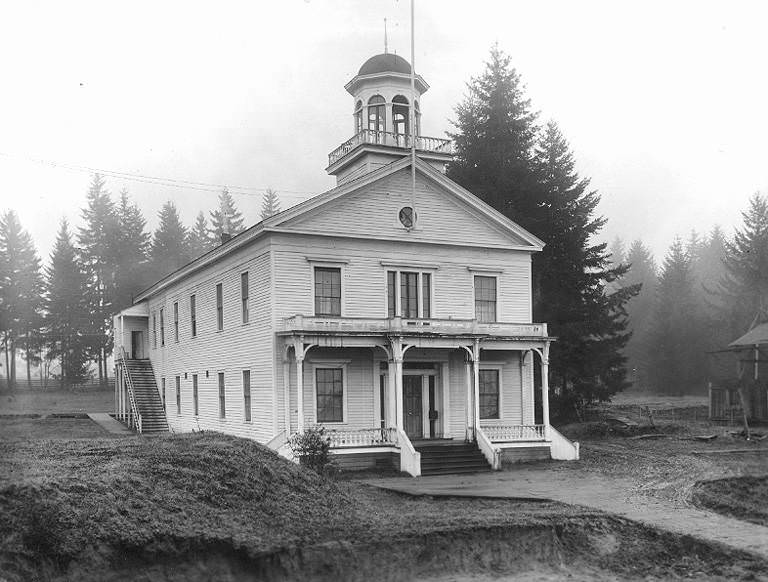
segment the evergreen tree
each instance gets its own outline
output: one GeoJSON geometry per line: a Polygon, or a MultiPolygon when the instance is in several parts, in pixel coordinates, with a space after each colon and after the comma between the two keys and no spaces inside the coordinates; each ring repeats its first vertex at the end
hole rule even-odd
{"type": "Polygon", "coordinates": [[[610,250],[610,260],[612,266],[618,266],[626,263],[626,251],[624,241],[618,236],[616,236],[611,243],[610,250]]]}
{"type": "Polygon", "coordinates": [[[86,272],[88,281],[85,291],[91,315],[90,354],[92,359],[98,363],[99,381],[103,382],[107,375],[107,358],[112,351],[113,343],[112,336],[110,332],[116,291],[117,259],[119,252],[119,226],[115,207],[100,175],[94,174],[87,197],[87,207],[81,212],[85,225],[79,229],[78,239],[80,260],[86,272]]]}
{"type": "Polygon", "coordinates": [[[629,338],[625,307],[628,300],[639,292],[638,285],[619,286],[616,281],[628,271],[625,265],[612,266],[606,243],[590,244],[606,221],[601,217],[595,217],[595,210],[600,198],[596,192],[588,190],[589,180],[576,175],[574,159],[568,144],[555,123],[549,122],[537,148],[534,163],[539,180],[540,204],[536,210],[539,235],[546,244],[543,252],[534,256],[534,313],[537,320],[548,322],[559,341],[553,345],[551,363],[553,385],[558,389],[564,406],[578,409],[595,400],[606,400],[626,386],[625,358],[622,352],[629,338]]]}
{"type": "Polygon", "coordinates": [[[694,274],[697,285],[696,291],[706,322],[708,330],[705,336],[709,339],[707,349],[712,350],[720,349],[735,339],[744,330],[732,333],[733,323],[727,301],[721,292],[721,283],[726,276],[725,260],[726,256],[726,240],[722,230],[719,226],[715,226],[700,249],[698,261],[694,264],[694,274]]]}
{"type": "Polygon", "coordinates": [[[686,251],[681,240],[676,238],[665,259],[659,279],[649,357],[653,371],[652,382],[656,392],[679,395],[685,393],[700,392],[704,385],[706,365],[706,341],[701,324],[702,318],[695,296],[695,286],[690,255],[686,251]]]}
{"type": "Polygon", "coordinates": [[[624,352],[627,357],[631,381],[644,390],[650,388],[650,370],[648,358],[650,347],[650,336],[654,312],[657,281],[657,268],[652,254],[648,248],[638,239],[631,244],[626,254],[626,262],[630,268],[621,280],[623,286],[640,285],[638,294],[627,303],[627,312],[629,320],[629,328],[632,334],[624,352]]]}
{"type": "Polygon", "coordinates": [[[744,333],[758,315],[768,310],[768,200],[757,192],[750,200],[748,210],[742,214],[744,223],[742,228],[736,230],[733,240],[726,243],[726,251],[725,264],[726,274],[721,283],[721,290],[727,303],[731,323],[730,335],[735,338],[744,333]]]}
{"type": "Polygon", "coordinates": [[[116,256],[116,279],[114,305],[115,312],[131,305],[133,296],[151,283],[147,274],[147,265],[150,242],[150,236],[146,229],[146,221],[137,205],[130,201],[127,191],[123,190],[120,195],[120,200],[116,210],[118,227],[117,234],[117,244],[119,251],[116,256]]]}
{"type": "Polygon", "coordinates": [[[169,201],[164,204],[159,213],[160,223],[153,237],[151,251],[151,260],[155,279],[160,279],[175,271],[190,261],[190,253],[188,237],[186,229],[181,222],[177,208],[169,201]]]}
{"type": "Polygon", "coordinates": [[[215,247],[209,233],[206,219],[202,211],[197,214],[195,223],[189,234],[189,246],[192,259],[196,258],[204,254],[215,247]]]}
{"type": "Polygon", "coordinates": [[[261,215],[261,219],[264,220],[280,212],[280,203],[278,194],[270,188],[267,188],[263,198],[261,215]]]}
{"type": "Polygon", "coordinates": [[[45,297],[47,336],[47,350],[46,357],[50,360],[58,359],[60,363],[60,377],[63,387],[83,382],[88,378],[89,340],[88,336],[91,320],[89,313],[89,303],[83,292],[90,283],[79,261],[71,240],[67,222],[63,218],[50,260],[50,266],[46,268],[45,297]]]}
{"type": "Polygon", "coordinates": [[[217,245],[221,243],[221,234],[227,234],[234,236],[244,230],[242,214],[237,210],[234,200],[226,188],[219,194],[219,204],[218,209],[210,213],[212,229],[211,230],[213,242],[217,245]]]}
{"type": "Polygon", "coordinates": [[[37,344],[37,339],[42,322],[42,279],[40,262],[31,237],[22,227],[15,212],[10,210],[0,217],[0,307],[2,311],[3,333],[3,341],[6,351],[6,370],[9,386],[14,387],[16,380],[16,355],[18,349],[27,358],[29,379],[29,365],[37,344]]]}

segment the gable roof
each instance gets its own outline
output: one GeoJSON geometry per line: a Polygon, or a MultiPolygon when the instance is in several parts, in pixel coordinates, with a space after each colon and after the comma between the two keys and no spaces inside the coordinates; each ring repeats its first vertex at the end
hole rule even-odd
{"type": "Polygon", "coordinates": [[[729,344],[729,347],[736,347],[753,346],[763,344],[768,344],[768,322],[756,326],[739,338],[729,344]]]}
{"type": "MultiPolygon", "coordinates": [[[[358,192],[370,185],[411,166],[411,158],[408,156],[309,199],[260,222],[155,283],[137,295],[133,302],[139,302],[168,286],[181,280],[202,268],[245,246],[269,232],[302,233],[301,227],[291,227],[289,223],[295,223],[298,218],[306,216],[335,201],[358,192]]],[[[417,172],[433,182],[458,201],[469,207],[473,214],[485,220],[501,233],[506,233],[510,240],[510,248],[531,252],[541,251],[545,243],[505,216],[491,207],[427,163],[417,158],[416,163],[417,172]]],[[[401,240],[409,240],[404,235],[401,240]]],[[[307,234],[318,234],[316,231],[307,234]]]]}

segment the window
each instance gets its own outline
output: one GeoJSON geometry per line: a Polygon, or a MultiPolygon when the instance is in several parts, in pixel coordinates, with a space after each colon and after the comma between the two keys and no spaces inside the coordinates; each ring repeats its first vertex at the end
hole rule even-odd
{"type": "Polygon", "coordinates": [[[196,297],[194,294],[190,296],[190,313],[191,333],[192,337],[196,337],[197,333],[196,320],[196,297]]]}
{"type": "Polygon", "coordinates": [[[479,372],[479,409],[480,419],[499,419],[499,370],[495,369],[481,369],[479,372]]]}
{"type": "Polygon", "coordinates": [[[393,98],[392,112],[393,116],[393,133],[400,135],[408,135],[409,114],[408,101],[403,95],[398,95],[393,98]]]}
{"type": "Polygon", "coordinates": [[[242,317],[242,323],[247,324],[249,321],[249,272],[245,272],[241,274],[241,295],[242,317]]]}
{"type": "Polygon", "coordinates": [[[495,277],[489,276],[475,276],[475,313],[476,319],[480,322],[493,322],[497,321],[497,281],[495,277]]]}
{"type": "Polygon", "coordinates": [[[161,382],[161,393],[162,405],[164,412],[166,409],[166,379],[162,377],[161,382]]]}
{"type": "Polygon", "coordinates": [[[355,134],[360,133],[363,129],[363,105],[362,101],[357,101],[354,114],[355,122],[355,134]]]}
{"type": "Polygon", "coordinates": [[[250,376],[250,371],[245,369],[242,373],[243,390],[244,408],[244,418],[246,422],[251,422],[251,399],[250,376]]]}
{"type": "Polygon", "coordinates": [[[377,132],[385,132],[385,99],[380,95],[375,95],[368,100],[368,129],[377,132]]]}
{"type": "Polygon", "coordinates": [[[199,412],[198,387],[198,375],[193,373],[192,377],[193,399],[193,408],[194,416],[198,416],[199,412]]]}
{"type": "Polygon", "coordinates": [[[314,271],[315,279],[315,315],[341,316],[341,268],[315,267],[314,271]]]}
{"type": "Polygon", "coordinates": [[[220,372],[218,375],[219,404],[219,418],[226,418],[226,403],[225,388],[224,373],[220,372]]]}
{"type": "Polygon", "coordinates": [[[418,136],[421,135],[420,130],[420,119],[421,117],[418,100],[414,102],[415,124],[416,130],[415,134],[418,136]]]}
{"type": "Polygon", "coordinates": [[[157,347],[157,316],[155,312],[154,311],[152,315],[153,329],[153,348],[156,349],[157,347]]]}
{"type": "Polygon", "coordinates": [[[162,307],[160,310],[160,330],[161,342],[161,346],[165,346],[164,329],[164,310],[162,307]]]}
{"type": "Polygon", "coordinates": [[[180,376],[176,376],[175,378],[176,402],[177,414],[180,415],[181,413],[181,395],[180,376]]]}
{"type": "Polygon", "coordinates": [[[431,318],[431,273],[399,271],[387,271],[387,278],[388,317],[394,317],[398,315],[405,318],[431,318]]]}
{"type": "Polygon", "coordinates": [[[173,303],[174,328],[174,338],[175,342],[179,342],[179,313],[178,302],[173,303]]]}
{"type": "Polygon", "coordinates": [[[316,368],[316,384],[317,422],[343,422],[343,368],[316,368]]]}
{"type": "Polygon", "coordinates": [[[223,328],[223,283],[216,284],[216,299],[217,321],[217,330],[222,332],[223,328]]]}

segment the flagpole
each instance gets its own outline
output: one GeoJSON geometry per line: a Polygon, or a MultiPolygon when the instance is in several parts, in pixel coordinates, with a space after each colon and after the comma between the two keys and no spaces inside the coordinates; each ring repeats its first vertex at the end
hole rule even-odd
{"type": "Polygon", "coordinates": [[[411,10],[411,102],[409,110],[410,114],[411,139],[412,185],[411,199],[412,217],[412,224],[415,225],[416,217],[415,199],[416,191],[416,135],[415,112],[416,99],[415,82],[415,41],[414,8],[415,0],[411,0],[410,6],[411,10]]]}

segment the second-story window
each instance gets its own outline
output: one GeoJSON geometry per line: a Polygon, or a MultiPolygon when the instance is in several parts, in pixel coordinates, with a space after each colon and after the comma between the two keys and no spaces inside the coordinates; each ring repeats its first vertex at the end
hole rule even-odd
{"type": "Polygon", "coordinates": [[[497,281],[496,277],[478,275],[474,277],[475,297],[475,317],[480,322],[493,322],[497,321],[497,281]]]}
{"type": "Polygon", "coordinates": [[[431,273],[404,271],[387,271],[387,278],[388,317],[400,316],[404,318],[431,318],[431,273]]]}
{"type": "Polygon", "coordinates": [[[196,316],[196,295],[190,295],[190,317],[191,333],[192,337],[196,337],[197,333],[196,316]]]}
{"type": "Polygon", "coordinates": [[[160,310],[160,332],[161,346],[165,346],[164,327],[164,310],[162,307],[160,310]]]}
{"type": "Polygon", "coordinates": [[[216,302],[217,324],[217,330],[222,332],[223,328],[223,283],[216,284],[216,302]]]}
{"type": "Polygon", "coordinates": [[[380,95],[375,95],[368,100],[368,130],[379,132],[385,132],[385,99],[380,95]]]}
{"type": "Polygon", "coordinates": [[[177,342],[179,341],[179,306],[178,302],[174,302],[173,306],[174,326],[174,341],[177,342]]]}
{"type": "Polygon", "coordinates": [[[152,316],[153,328],[153,348],[156,349],[157,347],[157,317],[156,313],[153,312],[152,316]]]}
{"type": "Polygon", "coordinates": [[[315,315],[337,316],[341,316],[341,269],[336,267],[314,267],[314,278],[315,315]]]}
{"type": "Polygon", "coordinates": [[[242,323],[245,324],[249,322],[249,275],[248,271],[241,274],[241,301],[242,323]]]}

